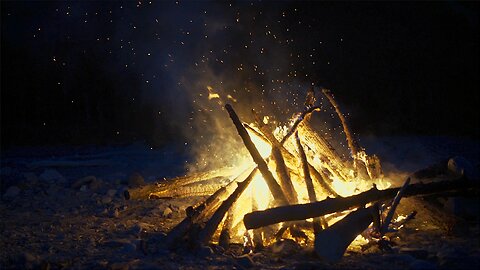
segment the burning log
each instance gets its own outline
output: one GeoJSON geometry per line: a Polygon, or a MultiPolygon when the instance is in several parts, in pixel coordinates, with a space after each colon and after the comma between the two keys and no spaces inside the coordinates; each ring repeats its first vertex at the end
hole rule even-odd
{"type": "Polygon", "coordinates": [[[320,107],[316,106],[312,107],[311,107],[304,111],[297,117],[292,125],[283,138],[280,142],[281,145],[285,145],[284,144],[289,137],[294,134],[297,129],[298,125],[309,115],[315,111],[320,111],[321,109],[320,107]]]}
{"type": "Polygon", "coordinates": [[[237,187],[233,193],[223,202],[213,215],[208,221],[205,226],[202,230],[199,235],[199,242],[203,244],[208,244],[219,225],[223,219],[226,213],[232,206],[252,181],[254,177],[257,172],[257,169],[254,169],[247,177],[243,182],[239,183],[237,187]]]}
{"type": "Polygon", "coordinates": [[[275,179],[272,174],[269,170],[267,165],[265,161],[262,157],[253,143],[248,133],[242,124],[239,118],[230,104],[226,104],[225,107],[229,114],[232,121],[237,129],[238,133],[242,139],[247,149],[251,155],[253,159],[258,166],[259,170],[266,182],[275,200],[278,205],[287,205],[288,201],[285,196],[280,186],[275,179]]]}
{"type": "Polygon", "coordinates": [[[334,148],[330,144],[326,139],[318,135],[307,123],[303,123],[300,128],[304,141],[319,157],[322,162],[322,166],[326,168],[332,175],[337,177],[345,181],[347,181],[348,178],[346,174],[347,169],[345,167],[344,163],[334,148]]]}
{"type": "MultiPolygon", "coordinates": [[[[308,168],[313,177],[318,183],[327,193],[328,195],[332,195],[335,197],[339,196],[331,186],[327,182],[328,177],[322,172],[320,172],[307,161],[308,168]]],[[[274,147],[272,147],[272,156],[275,154],[281,156],[283,161],[288,161],[290,167],[297,167],[296,159],[294,155],[287,150],[280,142],[277,146],[281,153],[274,153],[274,147]]],[[[250,130],[259,137],[266,142],[271,142],[265,136],[247,124],[243,125],[250,130]]],[[[293,195],[296,197],[296,193],[292,184],[293,195]]],[[[277,167],[277,174],[282,174],[282,172],[279,172],[277,167]]],[[[284,186],[288,186],[287,182],[284,186]]],[[[288,194],[288,190],[284,193],[288,194]]],[[[272,141],[277,141],[275,137],[274,140],[272,141]]],[[[278,161],[281,158],[277,158],[278,161]]],[[[287,167],[285,163],[285,167],[287,167]]],[[[291,183],[291,178],[290,181],[291,183]]]]}
{"type": "MultiPolygon", "coordinates": [[[[382,190],[378,190],[375,186],[371,189],[359,194],[348,197],[333,198],[328,198],[322,201],[311,203],[286,206],[282,206],[261,211],[249,213],[244,216],[244,224],[247,229],[252,229],[277,223],[286,221],[301,220],[322,216],[328,214],[346,210],[355,207],[363,206],[368,203],[386,200],[394,198],[400,188],[393,188],[382,190]]],[[[403,196],[405,197],[441,193],[453,190],[466,190],[479,187],[473,181],[469,181],[462,177],[458,179],[447,181],[434,182],[426,184],[422,183],[409,185],[405,190],[403,196]]]]}
{"type": "Polygon", "coordinates": [[[367,208],[361,208],[350,213],[341,220],[337,222],[328,228],[318,233],[316,233],[314,246],[315,252],[321,259],[330,262],[337,262],[342,258],[345,251],[352,241],[361,233],[366,229],[373,220],[374,207],[367,208]]]}
{"type": "Polygon", "coordinates": [[[281,145],[275,137],[272,132],[267,125],[262,122],[254,110],[252,110],[255,119],[257,124],[262,132],[269,141],[272,146],[272,151],[271,155],[276,163],[276,171],[280,181],[281,187],[288,200],[290,204],[294,204],[298,203],[297,193],[294,188],[290,177],[289,172],[284,160],[281,149],[281,145]]]}
{"type": "MultiPolygon", "coordinates": [[[[308,166],[307,159],[299,138],[298,133],[296,131],[295,136],[299,154],[301,161],[304,175],[304,179],[306,184],[308,194],[310,202],[316,202],[317,200],[312,180],[308,166]]],[[[321,231],[321,225],[320,220],[317,216],[317,218],[314,218],[313,227],[315,235],[321,231]]]]}

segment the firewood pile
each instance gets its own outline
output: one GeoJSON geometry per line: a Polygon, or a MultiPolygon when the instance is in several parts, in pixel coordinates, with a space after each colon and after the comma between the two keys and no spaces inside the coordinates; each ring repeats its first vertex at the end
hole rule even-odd
{"type": "Polygon", "coordinates": [[[324,261],[335,262],[341,259],[347,248],[356,238],[361,237],[370,245],[377,245],[388,249],[388,236],[395,233],[404,224],[415,217],[415,211],[400,220],[394,218],[397,207],[403,197],[442,194],[452,195],[477,189],[473,182],[461,173],[440,181],[412,181],[408,177],[401,187],[390,187],[389,181],[384,177],[378,157],[369,155],[358,145],[337,103],[329,90],[322,89],[323,94],[333,107],[343,128],[351,159],[342,158],[328,140],[314,130],[310,119],[314,113],[321,112],[321,107],[317,105],[312,87],[308,92],[304,110],[293,117],[288,128],[276,129],[252,110],[255,123],[249,124],[242,122],[232,106],[226,103],[225,108],[254,163],[240,172],[235,168],[226,168],[164,181],[158,184],[145,186],[129,190],[128,196],[133,199],[153,199],[199,195],[209,195],[204,201],[186,208],[186,217],[167,234],[164,244],[171,248],[186,247],[194,249],[214,243],[227,249],[231,243],[239,243],[243,245],[245,252],[261,249],[280,239],[288,238],[307,246],[313,244],[315,254],[324,261]],[[263,151],[266,145],[268,151],[263,151]]]}

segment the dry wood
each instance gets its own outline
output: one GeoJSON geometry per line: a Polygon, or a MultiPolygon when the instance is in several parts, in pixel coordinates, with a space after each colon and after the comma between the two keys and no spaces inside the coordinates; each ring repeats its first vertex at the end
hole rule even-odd
{"type": "Polygon", "coordinates": [[[315,169],[312,165],[308,164],[309,170],[313,177],[326,192],[327,190],[327,194],[329,195],[333,195],[335,197],[339,197],[338,193],[329,185],[325,179],[327,179],[327,176],[322,173],[324,172],[321,173],[315,169]]]}
{"type": "MultiPolygon", "coordinates": [[[[311,178],[307,160],[304,150],[297,132],[296,131],[295,136],[295,137],[301,162],[303,170],[304,177],[310,202],[316,202],[317,200],[316,195],[313,184],[312,178],[311,178]]],[[[313,222],[313,227],[315,235],[316,234],[320,232],[321,230],[320,218],[316,217],[313,222]]]]}
{"type": "Polygon", "coordinates": [[[323,137],[318,135],[308,123],[302,123],[298,130],[302,133],[302,139],[304,140],[304,144],[308,145],[312,150],[318,156],[322,163],[322,166],[326,168],[332,175],[345,181],[349,178],[345,174],[346,170],[347,171],[343,161],[337,152],[329,142],[323,137]]]}
{"type": "Polygon", "coordinates": [[[355,158],[358,152],[358,146],[352,135],[347,123],[347,122],[344,116],[340,110],[338,103],[336,102],[331,93],[330,90],[323,88],[322,92],[327,98],[334,108],[340,120],[344,130],[349,148],[350,148],[352,156],[355,160],[355,158]]]}
{"type": "Polygon", "coordinates": [[[285,163],[282,153],[280,144],[273,134],[272,130],[265,124],[260,119],[254,110],[252,110],[255,120],[259,128],[264,135],[270,142],[272,149],[271,155],[276,163],[276,172],[280,181],[280,185],[290,204],[294,204],[298,203],[298,197],[291,180],[288,169],[285,163]]]}
{"type": "MultiPolygon", "coordinates": [[[[197,173],[187,176],[168,179],[155,183],[136,188],[132,188],[128,190],[131,199],[148,199],[152,193],[159,197],[166,197],[189,196],[190,193],[195,191],[189,187],[185,187],[184,193],[182,193],[182,189],[180,188],[191,184],[203,181],[217,177],[223,177],[228,178],[235,174],[236,168],[226,167],[225,168],[213,170],[205,172],[197,173]]],[[[210,195],[221,187],[215,187],[215,191],[210,188],[206,188],[202,195],[210,195]]]]}
{"type": "MultiPolygon", "coordinates": [[[[359,194],[348,197],[333,198],[328,198],[322,201],[312,203],[283,206],[255,212],[249,213],[244,216],[244,223],[247,229],[251,229],[286,221],[301,220],[322,216],[328,214],[346,210],[355,207],[362,206],[368,203],[392,199],[401,188],[392,188],[384,190],[379,190],[374,188],[359,194]]],[[[421,183],[409,185],[404,192],[404,197],[432,194],[455,190],[467,190],[475,188],[479,189],[477,184],[476,186],[473,181],[467,181],[464,177],[457,179],[448,181],[434,182],[426,184],[421,183]]]]}
{"type": "Polygon", "coordinates": [[[269,188],[275,200],[277,205],[287,205],[288,201],[281,188],[270,171],[265,161],[261,156],[257,149],[253,143],[248,133],[242,124],[239,118],[230,104],[226,104],[225,107],[229,114],[235,126],[247,149],[251,155],[254,161],[258,166],[258,168],[269,188]]]}
{"type": "Polygon", "coordinates": [[[281,145],[285,145],[284,144],[290,136],[294,134],[297,129],[298,126],[306,117],[307,116],[315,111],[320,111],[321,109],[320,107],[316,106],[312,107],[311,107],[301,113],[295,120],[286,134],[280,142],[281,145]]]}
{"type": "Polygon", "coordinates": [[[232,206],[252,181],[254,177],[257,172],[257,169],[254,169],[244,181],[238,184],[237,188],[235,190],[219,207],[212,216],[207,222],[202,230],[199,235],[199,243],[204,244],[208,244],[216,230],[218,226],[223,219],[226,213],[232,206]]]}
{"type": "MultiPolygon", "coordinates": [[[[219,189],[209,197],[203,202],[195,207],[191,206],[186,209],[187,217],[174,227],[167,235],[165,240],[166,246],[173,247],[175,243],[185,235],[191,227],[193,223],[197,222],[201,219],[205,217],[209,217],[212,212],[216,209],[220,202],[224,200],[234,192],[235,186],[240,177],[245,174],[242,174],[225,186],[219,189]]],[[[252,169],[252,173],[253,171],[256,169],[252,169]]]]}
{"type": "Polygon", "coordinates": [[[390,224],[396,209],[398,205],[399,204],[405,190],[408,186],[410,182],[410,178],[407,178],[407,179],[403,185],[397,193],[393,201],[389,211],[386,216],[384,221],[382,224],[380,231],[384,235],[387,231],[388,233],[388,228],[390,224]]]}
{"type": "MultiPolygon", "coordinates": [[[[314,180],[316,180],[321,187],[326,191],[327,195],[332,195],[335,197],[339,196],[330,185],[327,181],[329,178],[323,172],[319,172],[314,166],[307,162],[311,174],[312,174],[314,180]]],[[[285,168],[291,167],[292,168],[297,168],[298,166],[296,157],[291,153],[282,145],[279,142],[278,149],[280,150],[280,154],[285,165],[285,168]],[[285,161],[287,162],[289,166],[286,166],[285,161]]],[[[267,143],[271,143],[269,139],[264,135],[259,132],[255,129],[247,124],[243,125],[250,130],[259,137],[267,143]]],[[[294,189],[292,184],[293,197],[297,198],[297,195],[294,189]]],[[[275,153],[273,147],[271,157],[275,153]]],[[[282,172],[278,172],[279,168],[277,168],[277,174],[282,174],[282,172]]],[[[284,186],[289,186],[288,181],[284,186]]],[[[290,191],[285,191],[286,195],[290,191]]],[[[272,139],[275,143],[276,139],[274,140],[272,139]]],[[[276,159],[280,161],[280,158],[276,159]]],[[[298,202],[298,199],[295,200],[298,202]]]]}

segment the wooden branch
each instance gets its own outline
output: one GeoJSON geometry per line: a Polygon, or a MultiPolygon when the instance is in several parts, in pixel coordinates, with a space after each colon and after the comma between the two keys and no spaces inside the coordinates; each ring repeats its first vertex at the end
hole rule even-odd
{"type": "Polygon", "coordinates": [[[261,156],[257,149],[253,143],[248,133],[242,124],[239,118],[230,104],[226,104],[225,107],[229,114],[238,132],[251,156],[254,161],[258,166],[258,168],[266,182],[275,200],[277,205],[287,205],[288,201],[285,196],[280,186],[275,179],[272,174],[269,170],[267,165],[265,161],[261,156]]]}
{"type": "MultiPolygon", "coordinates": [[[[247,229],[251,229],[286,221],[301,220],[312,218],[349,209],[353,207],[359,207],[371,202],[381,201],[393,198],[401,188],[392,188],[384,190],[379,190],[374,188],[359,194],[348,197],[333,198],[328,198],[319,202],[278,207],[256,212],[249,213],[244,216],[244,224],[247,229]]],[[[411,196],[432,194],[455,190],[466,190],[474,188],[478,188],[473,181],[468,181],[463,177],[458,179],[449,181],[434,182],[426,184],[421,183],[409,185],[404,192],[405,197],[411,196]]]]}
{"type": "Polygon", "coordinates": [[[271,129],[265,124],[261,120],[255,111],[256,110],[251,109],[253,114],[256,122],[259,128],[266,138],[269,140],[272,147],[271,155],[276,164],[276,172],[279,179],[280,185],[290,204],[294,204],[298,203],[298,197],[291,180],[287,166],[286,166],[284,158],[281,151],[282,146],[275,137],[271,129]]]}
{"type": "MultiPolygon", "coordinates": [[[[226,167],[225,168],[208,171],[207,172],[195,173],[188,176],[171,178],[172,179],[166,179],[156,183],[146,185],[141,187],[127,189],[131,199],[148,199],[151,194],[156,194],[157,197],[176,197],[186,195],[193,191],[188,188],[182,189],[182,187],[190,184],[199,182],[218,177],[224,177],[228,178],[235,174],[235,170],[238,168],[226,167]]],[[[205,194],[210,195],[220,188],[218,186],[213,190],[210,188],[204,192],[205,194]]]]}
{"type": "Polygon", "coordinates": [[[314,112],[315,111],[319,111],[322,109],[318,106],[313,106],[315,107],[311,107],[304,111],[296,118],[294,122],[290,128],[287,132],[287,133],[280,142],[281,145],[283,145],[290,136],[294,134],[299,124],[304,120],[306,116],[314,112]]]}
{"type": "Polygon", "coordinates": [[[353,137],[349,128],[347,122],[338,105],[330,91],[330,90],[323,88],[322,92],[327,98],[334,108],[340,120],[344,130],[349,148],[350,148],[352,156],[355,160],[356,154],[357,156],[358,149],[357,144],[353,137]]]}
{"type": "MultiPolygon", "coordinates": [[[[199,219],[210,216],[208,213],[213,211],[219,203],[227,198],[230,194],[234,192],[234,187],[240,177],[245,174],[242,173],[240,176],[235,179],[225,186],[219,189],[209,197],[202,203],[195,207],[190,206],[186,210],[187,216],[168,233],[166,237],[165,242],[168,247],[172,247],[175,246],[176,242],[184,236],[191,227],[193,223],[197,223],[199,219]]],[[[252,173],[253,171],[256,169],[252,169],[252,173]]]]}
{"type": "Polygon", "coordinates": [[[347,182],[348,178],[345,174],[346,169],[343,161],[339,155],[330,143],[323,137],[318,135],[308,123],[303,123],[299,128],[302,134],[302,138],[305,144],[312,148],[316,155],[318,155],[323,164],[328,171],[333,175],[347,182]]]}
{"type": "MultiPolygon", "coordinates": [[[[298,135],[298,132],[295,132],[295,137],[301,162],[303,170],[304,177],[310,202],[316,202],[317,200],[314,188],[313,183],[308,166],[307,158],[298,135]]],[[[318,217],[314,218],[313,227],[315,235],[316,234],[320,232],[321,228],[320,220],[318,217]]]]}
{"type": "Polygon", "coordinates": [[[396,209],[398,205],[399,204],[405,190],[408,186],[410,182],[410,178],[407,178],[407,179],[403,185],[397,193],[393,201],[389,211],[383,223],[382,224],[380,231],[381,234],[385,234],[388,230],[388,228],[390,224],[396,209]]]}
{"type": "Polygon", "coordinates": [[[234,192],[224,201],[205,225],[205,226],[202,230],[199,235],[199,242],[202,244],[208,244],[216,230],[218,226],[223,219],[226,213],[236,201],[252,181],[254,177],[257,172],[257,169],[254,169],[244,181],[238,184],[238,185],[234,192]]]}
{"type": "Polygon", "coordinates": [[[329,185],[325,179],[327,179],[327,177],[325,174],[321,173],[315,169],[312,165],[308,164],[309,169],[314,178],[320,185],[329,195],[333,195],[335,197],[339,197],[339,194],[329,185]]]}
{"type": "Polygon", "coordinates": [[[266,138],[266,136],[258,131],[254,128],[248,124],[247,123],[243,123],[244,127],[251,131],[253,133],[258,137],[262,139],[265,142],[269,144],[271,144],[270,140],[266,138]]]}

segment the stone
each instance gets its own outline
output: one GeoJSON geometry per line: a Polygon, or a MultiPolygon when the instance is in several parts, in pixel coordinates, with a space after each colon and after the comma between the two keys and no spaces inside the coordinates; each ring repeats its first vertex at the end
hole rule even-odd
{"type": "Polygon", "coordinates": [[[250,268],[254,266],[254,263],[252,259],[249,255],[250,254],[245,254],[235,258],[236,263],[242,267],[240,268],[250,268]]]}
{"type": "Polygon", "coordinates": [[[197,255],[200,257],[208,257],[214,254],[214,253],[211,247],[207,246],[200,246],[197,251],[197,255]]]}
{"type": "Polygon", "coordinates": [[[474,167],[471,162],[470,162],[466,159],[460,156],[456,156],[456,157],[450,159],[449,158],[447,168],[448,166],[449,171],[457,175],[463,175],[470,179],[478,179],[480,175],[479,170],[474,167]]]}
{"type": "Polygon", "coordinates": [[[136,172],[129,177],[128,184],[128,186],[132,188],[143,186],[145,183],[145,181],[142,175],[136,172]]]}
{"type": "Polygon", "coordinates": [[[117,194],[117,190],[115,189],[110,189],[107,191],[107,195],[111,197],[113,197],[117,194]]]}
{"type": "Polygon", "coordinates": [[[56,181],[63,181],[64,179],[64,178],[57,170],[51,169],[47,169],[40,175],[40,179],[44,181],[49,183],[53,183],[56,181]]]}
{"type": "Polygon", "coordinates": [[[32,186],[37,184],[38,182],[38,178],[35,173],[29,172],[27,172],[22,175],[25,177],[25,181],[27,185],[32,186]]]}
{"type": "Polygon", "coordinates": [[[8,200],[12,200],[17,197],[20,193],[21,191],[19,187],[15,186],[10,186],[3,195],[3,199],[8,200]]]}
{"type": "Polygon", "coordinates": [[[101,179],[97,178],[94,181],[90,182],[89,187],[91,190],[95,191],[99,190],[102,186],[103,185],[103,181],[101,179]]]}
{"type": "Polygon", "coordinates": [[[166,207],[164,211],[163,209],[162,216],[167,218],[171,218],[173,213],[172,209],[170,207],[166,207]]]}
{"type": "Polygon", "coordinates": [[[107,195],[103,196],[102,196],[101,200],[102,204],[107,204],[111,202],[112,201],[112,197],[111,197],[107,195]]]}
{"type": "Polygon", "coordinates": [[[138,223],[134,225],[130,228],[130,232],[136,236],[140,236],[139,235],[143,230],[142,226],[138,223]]]}
{"type": "Polygon", "coordinates": [[[96,177],[94,176],[88,176],[81,178],[75,181],[71,186],[74,189],[78,189],[82,187],[82,186],[86,186],[90,184],[91,182],[96,180],[96,177]]]}

